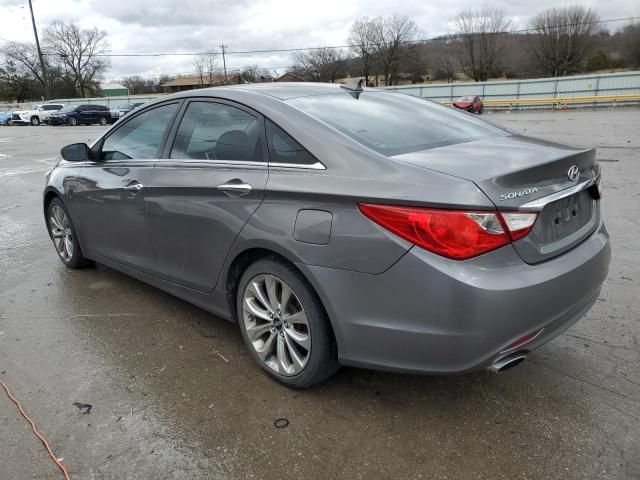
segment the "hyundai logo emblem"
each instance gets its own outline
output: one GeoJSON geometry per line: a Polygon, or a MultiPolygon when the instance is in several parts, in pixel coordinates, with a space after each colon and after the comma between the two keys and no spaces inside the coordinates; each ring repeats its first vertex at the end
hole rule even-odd
{"type": "Polygon", "coordinates": [[[578,180],[580,172],[579,166],[578,165],[574,165],[569,168],[569,169],[567,173],[569,179],[574,182],[578,180]]]}

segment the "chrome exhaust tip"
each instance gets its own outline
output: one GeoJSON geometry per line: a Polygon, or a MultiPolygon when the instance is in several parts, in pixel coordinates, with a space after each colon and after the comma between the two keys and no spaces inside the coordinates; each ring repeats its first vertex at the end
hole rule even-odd
{"type": "Polygon", "coordinates": [[[516,352],[499,358],[486,368],[489,373],[496,374],[501,373],[509,369],[514,367],[525,360],[528,352],[516,352]]]}

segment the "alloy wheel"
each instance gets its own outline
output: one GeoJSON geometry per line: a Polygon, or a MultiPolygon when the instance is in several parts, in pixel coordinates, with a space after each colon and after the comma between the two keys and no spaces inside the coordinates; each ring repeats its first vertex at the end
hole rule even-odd
{"type": "Polygon", "coordinates": [[[242,315],[247,336],[259,359],[271,370],[280,375],[291,376],[299,374],[307,365],[311,351],[311,335],[308,318],[302,305],[297,296],[285,282],[273,275],[261,274],[251,279],[245,288],[242,301],[242,315]]]}
{"type": "Polygon", "coordinates": [[[74,249],[74,245],[73,232],[68,217],[62,208],[58,205],[53,205],[50,211],[49,223],[51,235],[57,252],[65,262],[70,262],[73,257],[74,249]]]}
{"type": "Polygon", "coordinates": [[[103,126],[107,124],[106,118],[102,117],[99,120],[99,124],[103,126]]]}

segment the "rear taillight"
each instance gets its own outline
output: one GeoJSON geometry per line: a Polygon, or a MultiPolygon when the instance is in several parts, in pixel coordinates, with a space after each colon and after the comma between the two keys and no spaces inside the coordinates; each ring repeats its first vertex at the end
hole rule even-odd
{"type": "Polygon", "coordinates": [[[446,257],[458,260],[467,259],[498,248],[527,235],[535,222],[537,213],[512,212],[506,213],[475,211],[449,210],[374,204],[358,204],[360,211],[374,222],[410,242],[425,249],[446,257]]]}
{"type": "Polygon", "coordinates": [[[537,213],[525,212],[501,212],[499,213],[506,225],[512,240],[514,241],[525,237],[531,230],[537,218],[537,213]]]}

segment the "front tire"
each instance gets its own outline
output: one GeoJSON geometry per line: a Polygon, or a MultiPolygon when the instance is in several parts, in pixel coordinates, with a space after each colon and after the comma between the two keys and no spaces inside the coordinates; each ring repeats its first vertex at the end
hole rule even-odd
{"type": "Polygon", "coordinates": [[[39,117],[35,116],[32,116],[30,120],[31,125],[33,126],[37,126],[40,124],[40,120],[39,117]]]}
{"type": "Polygon", "coordinates": [[[74,117],[70,117],[68,120],[68,125],[73,126],[77,126],[78,124],[78,122],[76,118],[74,117]]]}
{"type": "Polygon", "coordinates": [[[242,276],[236,296],[237,317],[243,339],[256,363],[270,376],[284,385],[294,388],[306,388],[321,382],[329,377],[338,369],[337,350],[331,326],[323,307],[313,288],[299,272],[289,265],[276,259],[263,259],[249,266],[242,276]]]}
{"type": "Polygon", "coordinates": [[[56,198],[50,202],[47,211],[47,225],[49,233],[59,258],[67,267],[76,269],[85,267],[93,263],[83,256],[77,236],[76,231],[66,208],[60,199],[56,198]]]}

